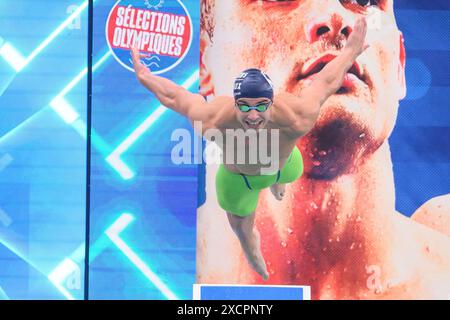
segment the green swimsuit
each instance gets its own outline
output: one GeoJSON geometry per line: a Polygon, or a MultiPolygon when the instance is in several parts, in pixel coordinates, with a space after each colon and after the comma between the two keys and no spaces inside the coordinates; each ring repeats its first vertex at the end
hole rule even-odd
{"type": "Polygon", "coordinates": [[[253,213],[256,209],[260,191],[277,183],[282,184],[290,183],[298,179],[303,174],[303,161],[302,156],[298,148],[295,146],[283,168],[273,175],[264,175],[250,176],[231,172],[225,168],[223,164],[220,166],[216,176],[216,191],[219,204],[223,209],[238,216],[244,217],[253,213]]]}

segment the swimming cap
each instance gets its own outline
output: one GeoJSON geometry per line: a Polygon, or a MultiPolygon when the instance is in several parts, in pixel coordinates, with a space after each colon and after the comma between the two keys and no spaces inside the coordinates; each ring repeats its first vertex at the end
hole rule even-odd
{"type": "Polygon", "coordinates": [[[264,97],[272,100],[274,95],[273,90],[273,85],[271,80],[265,73],[260,70],[255,68],[244,70],[241,74],[235,81],[234,90],[234,96],[235,100],[242,98],[257,98],[264,97]]]}

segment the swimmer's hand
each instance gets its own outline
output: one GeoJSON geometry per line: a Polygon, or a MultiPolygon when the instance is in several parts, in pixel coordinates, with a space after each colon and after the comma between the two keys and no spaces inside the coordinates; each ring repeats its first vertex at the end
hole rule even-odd
{"type": "Polygon", "coordinates": [[[365,18],[359,18],[355,24],[354,28],[350,35],[345,48],[353,53],[355,57],[359,56],[363,52],[370,46],[365,44],[365,40],[367,31],[367,23],[365,18]]]}
{"type": "Polygon", "coordinates": [[[150,69],[145,66],[141,61],[141,58],[148,58],[150,54],[144,54],[139,52],[136,46],[132,46],[131,49],[131,54],[133,65],[136,75],[136,76],[140,77],[144,77],[146,75],[151,74],[151,73],[150,69]]]}

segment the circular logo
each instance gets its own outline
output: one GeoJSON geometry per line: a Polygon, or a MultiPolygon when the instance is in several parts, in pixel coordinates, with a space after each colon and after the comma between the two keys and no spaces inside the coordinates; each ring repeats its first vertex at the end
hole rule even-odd
{"type": "Polygon", "coordinates": [[[192,22],[189,13],[183,3],[179,0],[118,0],[110,12],[106,24],[106,39],[113,56],[121,65],[130,71],[134,71],[130,51],[131,46],[136,46],[143,53],[148,53],[149,57],[141,59],[142,63],[146,65],[154,74],[160,74],[169,71],[182,61],[190,48],[192,37],[192,22]]]}

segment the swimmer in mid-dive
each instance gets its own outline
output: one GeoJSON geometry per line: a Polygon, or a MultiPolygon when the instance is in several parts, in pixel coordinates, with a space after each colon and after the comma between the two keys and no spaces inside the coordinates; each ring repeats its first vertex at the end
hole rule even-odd
{"type": "MultiPolygon", "coordinates": [[[[337,56],[324,66],[309,66],[310,70],[323,67],[312,79],[311,84],[297,96],[286,92],[274,94],[272,82],[266,74],[255,68],[247,69],[235,80],[234,97],[216,97],[209,103],[200,95],[191,93],[168,79],[152,74],[149,69],[140,62],[141,55],[136,48],[132,48],[132,58],[136,75],[141,84],[153,93],[163,105],[185,116],[193,123],[198,121],[202,123],[202,135],[209,129],[215,129],[221,132],[226,140],[231,131],[241,130],[254,132],[259,146],[262,139],[267,139],[274,130],[279,133],[279,143],[277,147],[276,169],[268,173],[267,163],[258,159],[255,164],[247,159],[242,163],[230,160],[225,155],[231,151],[239,157],[239,153],[246,153],[254,146],[246,144],[238,148],[233,145],[233,150],[225,150],[228,143],[223,143],[223,163],[220,167],[216,177],[216,191],[219,204],[226,212],[231,226],[238,238],[247,259],[253,269],[265,279],[269,276],[261,251],[258,231],[254,227],[254,220],[259,194],[262,189],[269,188],[277,200],[282,200],[286,184],[295,181],[303,174],[302,156],[296,146],[297,140],[312,129],[318,117],[321,106],[328,98],[340,89],[347,73],[354,65],[355,60],[366,48],[364,44],[367,27],[366,21],[362,17],[356,23],[346,45],[337,56]]],[[[263,144],[270,145],[270,141],[263,141],[263,144]]]]}

